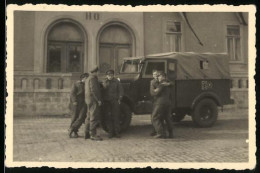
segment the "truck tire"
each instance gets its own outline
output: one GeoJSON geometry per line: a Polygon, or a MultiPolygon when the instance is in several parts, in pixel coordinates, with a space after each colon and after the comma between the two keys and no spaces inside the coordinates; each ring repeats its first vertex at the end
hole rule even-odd
{"type": "MultiPolygon", "coordinates": [[[[120,106],[120,132],[122,132],[126,130],[127,130],[127,129],[130,125],[132,117],[132,112],[128,105],[124,103],[121,103],[120,106]]],[[[107,124],[106,113],[107,112],[102,112],[101,125],[104,131],[108,132],[107,124]]]]}
{"type": "Polygon", "coordinates": [[[217,105],[212,99],[203,99],[196,105],[193,111],[192,118],[193,121],[197,126],[202,127],[211,127],[216,121],[218,116],[218,112],[217,105]]]}
{"type": "Polygon", "coordinates": [[[172,121],[174,122],[178,122],[182,121],[185,117],[186,114],[182,112],[177,113],[179,112],[175,113],[173,113],[172,116],[172,121]]]}

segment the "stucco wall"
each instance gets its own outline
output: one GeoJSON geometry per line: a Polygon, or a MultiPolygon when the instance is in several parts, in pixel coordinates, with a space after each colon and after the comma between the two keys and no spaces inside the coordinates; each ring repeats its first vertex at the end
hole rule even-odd
{"type": "MultiPolygon", "coordinates": [[[[184,39],[185,51],[190,52],[188,51],[197,52],[212,52],[216,53],[221,52],[227,52],[226,39],[226,25],[240,25],[241,39],[240,37],[241,43],[241,62],[230,62],[230,73],[235,72],[242,71],[247,73],[248,51],[248,27],[240,24],[239,21],[234,13],[207,13],[205,16],[205,13],[187,13],[188,19],[194,30],[203,44],[203,47],[199,44],[194,35],[188,27],[185,27],[185,34],[184,39]]],[[[247,21],[247,15],[248,14],[244,13],[245,18],[247,21]]]]}
{"type": "Polygon", "coordinates": [[[171,20],[183,23],[179,14],[177,13],[171,13],[167,12],[163,13],[155,12],[147,12],[145,13],[144,14],[144,37],[145,53],[146,55],[149,54],[159,53],[164,52],[163,44],[164,40],[165,28],[166,22],[167,20],[171,20]]]}
{"type": "Polygon", "coordinates": [[[27,12],[15,11],[14,14],[14,71],[33,71],[34,63],[33,59],[34,55],[34,37],[35,17],[34,12],[27,12]]]}

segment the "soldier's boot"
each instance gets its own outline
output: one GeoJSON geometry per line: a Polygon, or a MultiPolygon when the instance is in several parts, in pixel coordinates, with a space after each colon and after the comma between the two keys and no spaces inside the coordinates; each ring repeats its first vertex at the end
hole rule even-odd
{"type": "Polygon", "coordinates": [[[103,140],[100,136],[94,135],[95,136],[91,136],[90,139],[93,140],[98,141],[102,141],[103,140]]]}
{"type": "Polygon", "coordinates": [[[159,139],[164,139],[165,137],[165,136],[161,134],[158,134],[153,137],[159,139]]]}
{"type": "Polygon", "coordinates": [[[117,138],[121,138],[121,135],[118,133],[116,133],[115,136],[117,138]]]}
{"type": "Polygon", "coordinates": [[[73,129],[71,128],[68,129],[68,134],[71,139],[72,137],[73,129]]]}
{"type": "Polygon", "coordinates": [[[78,133],[76,132],[78,131],[74,131],[74,137],[77,138],[79,137],[78,133]]]}
{"type": "Polygon", "coordinates": [[[90,137],[90,136],[89,132],[85,132],[84,140],[85,139],[89,139],[90,137]]]}
{"type": "Polygon", "coordinates": [[[165,130],[164,132],[158,133],[156,133],[158,134],[153,137],[155,138],[166,138],[166,135],[165,130]]]}
{"type": "Polygon", "coordinates": [[[155,136],[157,134],[156,131],[152,131],[150,134],[150,136],[155,136]]]}
{"type": "Polygon", "coordinates": [[[113,133],[109,133],[108,136],[108,138],[110,138],[114,137],[113,133]]]}
{"type": "Polygon", "coordinates": [[[168,138],[174,138],[173,132],[169,132],[169,134],[168,138]]]}

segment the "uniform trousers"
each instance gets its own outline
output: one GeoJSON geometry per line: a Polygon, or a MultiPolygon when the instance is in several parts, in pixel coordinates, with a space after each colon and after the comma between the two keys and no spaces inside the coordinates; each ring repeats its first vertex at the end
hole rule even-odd
{"type": "Polygon", "coordinates": [[[172,132],[173,130],[171,116],[171,106],[169,105],[163,105],[155,104],[154,107],[153,114],[152,112],[152,117],[153,121],[152,122],[155,129],[158,135],[166,136],[164,125],[164,121],[165,121],[167,129],[169,134],[170,134],[174,133],[172,132]]]}
{"type": "Polygon", "coordinates": [[[98,124],[99,126],[100,120],[100,109],[98,103],[94,101],[87,105],[88,106],[88,110],[87,117],[85,123],[85,132],[86,134],[90,134],[90,136],[94,136],[96,135],[96,131],[98,124]]]}
{"type": "Polygon", "coordinates": [[[78,104],[77,105],[73,105],[72,108],[72,116],[70,128],[75,132],[78,132],[78,130],[85,120],[86,118],[87,108],[87,104],[86,106],[85,101],[81,101],[83,102],[78,102],[78,104]]]}
{"type": "Polygon", "coordinates": [[[120,107],[118,101],[119,100],[114,99],[113,100],[105,101],[104,107],[106,115],[106,118],[105,118],[108,129],[109,134],[119,134],[120,128],[119,115],[120,117],[120,107]]]}
{"type": "Polygon", "coordinates": [[[156,133],[156,131],[153,124],[153,117],[155,113],[155,105],[153,103],[153,109],[151,115],[151,120],[152,128],[152,132],[150,133],[156,133]]]}

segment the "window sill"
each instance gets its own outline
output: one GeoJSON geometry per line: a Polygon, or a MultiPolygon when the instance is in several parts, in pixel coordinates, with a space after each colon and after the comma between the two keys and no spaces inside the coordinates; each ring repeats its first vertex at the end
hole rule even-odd
{"type": "Polygon", "coordinates": [[[248,64],[242,61],[229,61],[229,64],[244,64],[242,65],[248,64]]]}

